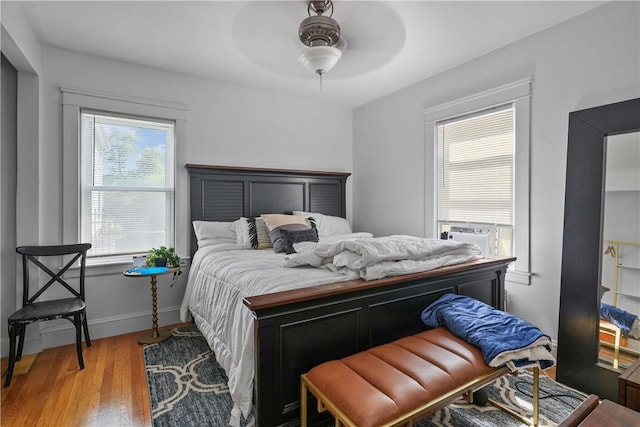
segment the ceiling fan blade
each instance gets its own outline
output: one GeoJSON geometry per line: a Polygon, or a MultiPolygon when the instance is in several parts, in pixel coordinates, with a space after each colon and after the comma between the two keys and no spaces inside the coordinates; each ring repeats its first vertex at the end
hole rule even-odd
{"type": "MultiPolygon", "coordinates": [[[[404,45],[406,37],[404,23],[398,15],[386,2],[349,2],[348,6],[341,17],[334,16],[341,26],[341,34],[348,42],[347,50],[358,50],[368,52],[376,52],[380,51],[392,53],[400,51],[404,45]]],[[[338,13],[340,4],[336,8],[336,16],[338,13]]]]}

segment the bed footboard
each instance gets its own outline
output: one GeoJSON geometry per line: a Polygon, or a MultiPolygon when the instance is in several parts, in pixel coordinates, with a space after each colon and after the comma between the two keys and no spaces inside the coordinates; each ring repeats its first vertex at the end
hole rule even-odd
{"type": "Polygon", "coordinates": [[[446,293],[463,294],[485,302],[501,310],[504,305],[504,278],[508,264],[514,259],[492,260],[484,259],[428,272],[371,281],[352,281],[247,298],[244,302],[254,315],[256,363],[255,391],[254,396],[258,426],[277,426],[294,425],[299,421],[300,375],[322,362],[343,357],[427,329],[419,318],[423,309],[446,293]]]}

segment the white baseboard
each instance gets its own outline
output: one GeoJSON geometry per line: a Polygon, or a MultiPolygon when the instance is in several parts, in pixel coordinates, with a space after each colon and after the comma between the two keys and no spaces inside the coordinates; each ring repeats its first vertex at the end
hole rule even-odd
{"type": "MultiPolygon", "coordinates": [[[[150,330],[152,326],[152,311],[147,311],[97,319],[89,319],[89,332],[91,340],[125,334],[138,331],[150,330]]],[[[43,327],[39,336],[29,337],[25,340],[23,354],[39,353],[42,349],[75,343],[75,329],[69,321],[65,323],[50,327],[46,327],[46,323],[40,323],[43,327]]],[[[162,326],[180,323],[180,306],[158,309],[158,325],[162,326]]],[[[1,341],[1,352],[3,358],[9,355],[9,339],[4,337],[1,341]]],[[[38,327],[32,324],[31,328],[38,327]]]]}

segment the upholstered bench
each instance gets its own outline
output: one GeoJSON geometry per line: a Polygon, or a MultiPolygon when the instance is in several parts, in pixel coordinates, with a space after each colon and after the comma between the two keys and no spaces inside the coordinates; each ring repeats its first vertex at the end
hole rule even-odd
{"type": "MultiPolygon", "coordinates": [[[[307,394],[308,390],[318,400],[318,412],[328,410],[335,419],[335,425],[366,427],[412,425],[413,421],[432,413],[464,395],[471,401],[473,392],[510,372],[506,367],[494,368],[486,364],[479,349],[454,335],[445,328],[436,328],[337,360],[328,361],[315,367],[301,377],[301,426],[307,426],[307,394]]],[[[538,367],[534,369],[533,423],[513,411],[489,400],[495,405],[515,416],[526,424],[538,425],[538,367]]]]}

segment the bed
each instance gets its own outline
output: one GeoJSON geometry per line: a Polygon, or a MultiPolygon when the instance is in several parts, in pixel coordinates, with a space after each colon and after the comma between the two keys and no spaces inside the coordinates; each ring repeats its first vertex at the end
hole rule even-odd
{"type": "MultiPolygon", "coordinates": [[[[324,361],[340,358],[424,330],[420,314],[425,307],[447,292],[466,295],[503,309],[504,291],[504,277],[508,266],[514,259],[481,259],[424,272],[366,281],[359,279],[330,281],[301,288],[276,286],[268,293],[243,297],[241,310],[251,320],[252,332],[248,345],[252,346],[253,393],[248,394],[253,403],[257,424],[261,426],[296,425],[299,418],[299,375],[324,361]]],[[[345,188],[349,173],[264,169],[201,165],[187,165],[190,179],[190,221],[234,221],[241,217],[254,217],[266,213],[291,213],[295,211],[313,212],[336,217],[346,217],[345,188]]],[[[222,317],[217,314],[208,319],[202,309],[194,306],[186,309],[199,313],[195,317],[199,328],[206,329],[222,317]]],[[[194,255],[197,248],[195,234],[191,236],[192,270],[197,269],[204,252],[194,255]]],[[[238,355],[228,354],[220,357],[234,358],[238,355]]]]}

